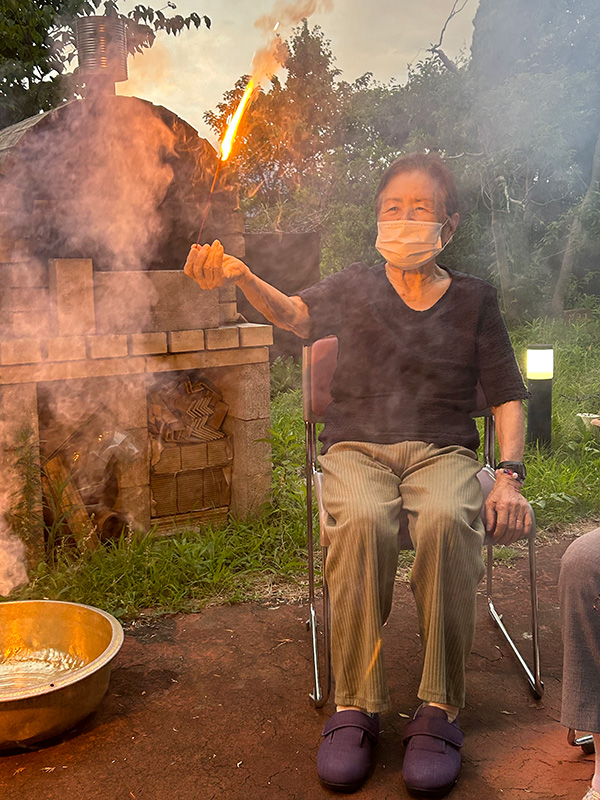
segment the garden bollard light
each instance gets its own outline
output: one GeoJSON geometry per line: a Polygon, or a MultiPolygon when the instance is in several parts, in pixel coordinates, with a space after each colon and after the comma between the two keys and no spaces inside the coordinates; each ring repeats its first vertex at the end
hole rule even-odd
{"type": "Polygon", "coordinates": [[[552,401],[552,389],[554,365],[554,354],[552,345],[529,345],[527,349],[526,372],[528,383],[528,388],[531,396],[528,402],[527,421],[527,443],[547,447],[551,447],[552,401]]]}

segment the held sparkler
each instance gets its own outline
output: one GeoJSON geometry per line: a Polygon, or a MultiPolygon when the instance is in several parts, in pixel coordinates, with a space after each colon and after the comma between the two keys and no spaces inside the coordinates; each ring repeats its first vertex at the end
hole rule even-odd
{"type": "Polygon", "coordinates": [[[250,79],[242,97],[228,127],[220,147],[221,153],[219,160],[216,167],[204,212],[198,237],[197,244],[199,244],[208,213],[212,197],[222,162],[226,161],[230,154],[234,138],[245,110],[251,98],[254,88],[254,82],[250,79]]]}

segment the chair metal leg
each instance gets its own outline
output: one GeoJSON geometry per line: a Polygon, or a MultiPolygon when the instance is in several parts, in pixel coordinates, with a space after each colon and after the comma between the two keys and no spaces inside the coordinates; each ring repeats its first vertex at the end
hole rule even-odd
{"type": "MultiPolygon", "coordinates": [[[[322,602],[323,616],[323,640],[322,649],[323,673],[321,673],[321,661],[319,641],[319,629],[318,618],[314,598],[309,604],[309,618],[306,624],[311,634],[313,659],[313,673],[314,677],[313,690],[309,695],[311,701],[315,708],[321,708],[327,703],[331,690],[331,655],[329,621],[329,600],[327,583],[324,576],[323,581],[323,598],[322,602]],[[324,689],[323,687],[322,674],[324,678],[324,689]]],[[[323,571],[325,570],[326,554],[327,549],[323,547],[323,571]]],[[[309,574],[314,569],[313,565],[309,564],[309,574]]]]}
{"type": "Polygon", "coordinates": [[[536,578],[536,566],[535,537],[531,536],[528,541],[529,559],[531,606],[532,652],[533,669],[528,665],[505,627],[502,616],[496,609],[493,598],[492,580],[493,564],[493,545],[487,545],[487,599],[489,615],[500,630],[518,661],[527,678],[533,695],[536,699],[540,699],[544,692],[544,686],[541,677],[539,639],[538,602],[536,578]]]}
{"type": "Polygon", "coordinates": [[[331,658],[330,621],[329,593],[325,573],[327,554],[327,548],[323,547],[323,587],[322,608],[323,630],[323,664],[324,690],[319,677],[319,645],[317,637],[318,629],[316,616],[314,617],[312,630],[313,646],[313,659],[315,679],[315,690],[310,696],[313,705],[317,708],[323,707],[327,702],[331,693],[332,681],[331,658]]]}
{"type": "Polygon", "coordinates": [[[316,708],[323,708],[329,697],[331,686],[330,642],[329,628],[329,603],[328,590],[325,574],[327,547],[322,547],[323,557],[323,635],[325,691],[322,687],[319,646],[319,629],[315,595],[314,543],[313,516],[313,472],[316,466],[316,435],[314,424],[306,422],[305,427],[307,460],[306,465],[307,517],[307,537],[309,588],[309,618],[306,623],[307,629],[311,634],[313,661],[313,691],[308,695],[316,708]]]}
{"type": "Polygon", "coordinates": [[[567,736],[567,741],[569,745],[576,747],[581,747],[584,753],[589,755],[595,752],[594,740],[592,734],[586,734],[582,736],[577,736],[577,731],[573,729],[568,729],[567,736]]]}

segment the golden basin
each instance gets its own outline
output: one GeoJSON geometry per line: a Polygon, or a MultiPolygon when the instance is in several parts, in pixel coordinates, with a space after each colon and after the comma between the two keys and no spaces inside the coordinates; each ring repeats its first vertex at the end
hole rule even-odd
{"type": "Polygon", "coordinates": [[[37,601],[13,601],[0,603],[0,750],[31,744],[64,732],[95,710],[107,690],[112,662],[122,645],[124,636],[122,628],[116,619],[104,611],[87,605],[58,601],[41,600],[37,601]]]}

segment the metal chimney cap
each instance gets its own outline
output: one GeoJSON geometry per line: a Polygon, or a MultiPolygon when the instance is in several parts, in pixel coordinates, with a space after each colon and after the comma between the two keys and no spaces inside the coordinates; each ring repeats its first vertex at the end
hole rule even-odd
{"type": "Polygon", "coordinates": [[[78,70],[80,75],[84,78],[105,78],[110,81],[119,82],[127,80],[127,44],[125,20],[119,16],[92,16],[78,17],[75,22],[76,37],[79,63],[78,70]]]}

